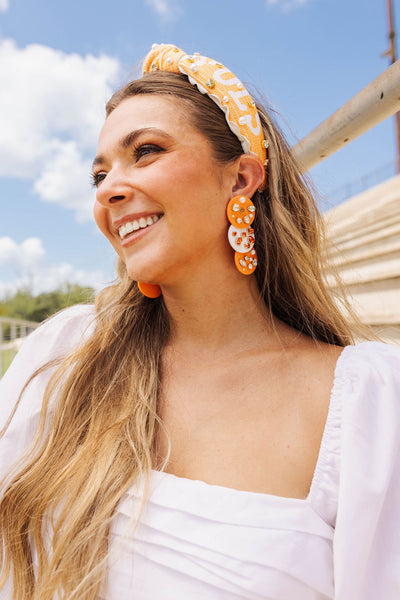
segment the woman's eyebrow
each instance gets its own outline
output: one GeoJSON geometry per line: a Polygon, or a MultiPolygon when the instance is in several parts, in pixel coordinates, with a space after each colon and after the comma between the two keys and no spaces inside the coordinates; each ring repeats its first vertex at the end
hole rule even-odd
{"type": "MultiPolygon", "coordinates": [[[[118,143],[118,148],[126,149],[133,145],[139,136],[148,133],[156,134],[165,138],[165,139],[172,140],[172,138],[169,134],[162,130],[154,127],[145,127],[130,132],[121,138],[118,143]]],[[[105,156],[101,154],[95,157],[93,161],[92,167],[94,167],[105,162],[105,156]]]]}

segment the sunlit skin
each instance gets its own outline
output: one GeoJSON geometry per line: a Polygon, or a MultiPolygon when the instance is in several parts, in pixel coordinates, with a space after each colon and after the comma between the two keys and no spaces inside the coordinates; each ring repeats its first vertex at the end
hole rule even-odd
{"type": "Polygon", "coordinates": [[[187,110],[176,110],[176,101],[160,96],[138,96],[124,101],[108,117],[101,132],[94,167],[97,190],[94,213],[97,224],[126,264],[129,275],[134,279],[169,286],[194,279],[192,275],[220,271],[234,271],[232,250],[227,242],[227,230],[226,207],[231,197],[237,175],[237,165],[219,165],[214,158],[208,140],[191,125],[187,117],[187,110]],[[130,215],[148,217],[155,214],[161,219],[150,227],[132,234],[122,242],[113,224],[130,215]]]}
{"type": "MultiPolygon", "coordinates": [[[[160,284],[171,325],[171,335],[162,355],[162,385],[158,408],[172,444],[167,470],[177,475],[235,488],[295,497],[305,497],[313,474],[327,412],[334,367],[339,350],[320,345],[274,318],[260,300],[255,276],[242,276],[234,266],[233,252],[227,240],[226,206],[233,195],[251,196],[264,182],[264,168],[257,156],[245,155],[224,166],[216,164],[208,140],[191,124],[187,109],[177,99],[146,95],[125,99],[107,118],[100,135],[94,170],[97,192],[94,212],[97,224],[122,258],[132,279],[160,284]],[[161,217],[152,225],[121,241],[114,225],[128,219],[152,216],[161,217]]],[[[161,463],[167,452],[168,445],[164,431],[159,430],[157,444],[161,463]]]]}

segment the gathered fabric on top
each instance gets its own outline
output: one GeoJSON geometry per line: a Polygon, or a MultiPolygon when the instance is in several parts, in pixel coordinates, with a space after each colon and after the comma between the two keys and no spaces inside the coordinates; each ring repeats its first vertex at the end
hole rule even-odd
{"type": "Polygon", "coordinates": [[[132,517],[139,508],[142,496],[140,482],[132,487],[120,503],[112,530],[113,551],[110,558],[110,576],[106,599],[129,598],[143,600],[157,597],[167,600],[188,598],[247,599],[318,600],[333,598],[333,528],[320,517],[306,500],[283,498],[225,488],[153,471],[149,498],[134,537],[130,533],[132,526],[132,517]]]}

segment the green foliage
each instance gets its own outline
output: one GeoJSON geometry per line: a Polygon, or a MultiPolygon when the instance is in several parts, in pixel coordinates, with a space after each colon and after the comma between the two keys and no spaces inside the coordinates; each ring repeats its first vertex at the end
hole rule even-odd
{"type": "Polygon", "coordinates": [[[16,353],[17,352],[10,349],[9,349],[2,352],[2,369],[0,369],[3,372],[0,372],[0,378],[2,377],[10,365],[16,353]]]}
{"type": "Polygon", "coordinates": [[[84,287],[77,284],[67,284],[51,292],[47,292],[37,295],[33,295],[32,291],[28,288],[21,289],[11,296],[6,297],[4,300],[0,301],[0,316],[16,318],[33,321],[40,322],[62,309],[75,304],[93,302],[94,298],[94,290],[89,287],[84,287]]]}

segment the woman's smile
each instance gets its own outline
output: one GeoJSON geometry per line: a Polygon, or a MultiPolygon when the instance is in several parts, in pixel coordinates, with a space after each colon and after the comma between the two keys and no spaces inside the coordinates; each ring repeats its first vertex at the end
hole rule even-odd
{"type": "Polygon", "coordinates": [[[157,215],[152,215],[154,216],[140,217],[137,221],[136,219],[128,221],[127,223],[118,228],[119,237],[123,240],[127,238],[127,237],[131,237],[132,232],[135,232],[141,229],[147,228],[157,222],[159,218],[157,215]]]}

